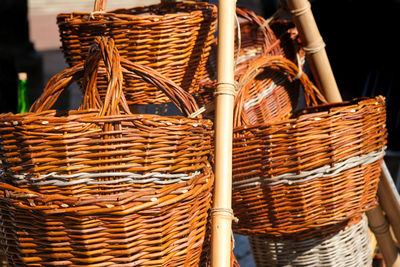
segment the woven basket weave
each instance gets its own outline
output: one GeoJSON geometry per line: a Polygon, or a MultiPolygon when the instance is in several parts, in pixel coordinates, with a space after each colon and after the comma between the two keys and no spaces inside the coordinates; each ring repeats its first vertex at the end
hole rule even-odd
{"type": "Polygon", "coordinates": [[[1,167],[4,171],[0,185],[0,209],[2,220],[7,223],[0,225],[0,243],[7,256],[9,263],[14,265],[113,266],[123,265],[158,266],[195,266],[200,262],[211,200],[213,177],[209,161],[211,145],[211,122],[203,119],[189,119],[181,116],[169,117],[141,114],[131,114],[122,90],[123,78],[129,75],[149,81],[165,93],[186,114],[190,114],[197,109],[194,99],[186,92],[150,68],[138,65],[120,58],[113,41],[96,37],[96,43],[85,63],[81,63],[54,76],[49,82],[42,95],[27,114],[0,114],[1,167]],[[67,86],[76,79],[87,85],[80,110],[67,112],[48,110],[67,86]],[[109,81],[107,94],[103,101],[96,89],[96,73],[102,58],[109,81]]]}
{"type": "MultiPolygon", "coordinates": [[[[158,71],[190,93],[199,91],[199,83],[202,78],[208,56],[214,36],[217,15],[216,6],[203,2],[172,2],[149,6],[109,11],[104,11],[106,0],[96,0],[94,11],[90,13],[79,12],[59,14],[57,20],[64,56],[70,66],[83,61],[86,57],[89,48],[96,36],[108,36],[114,39],[122,57],[136,63],[148,66],[158,71]]],[[[143,104],[150,103],[157,104],[171,101],[165,94],[154,86],[149,86],[136,79],[125,79],[125,94],[129,104],[143,104]]],[[[106,82],[105,73],[99,73],[100,94],[105,96],[106,82]]]]}
{"type": "MultiPolygon", "coordinates": [[[[324,99],[303,73],[298,80],[292,80],[298,73],[297,67],[289,61],[279,57],[266,57],[258,69],[262,72],[277,70],[293,81],[302,83],[308,108],[295,113],[289,118],[270,123],[258,123],[263,120],[262,113],[255,113],[256,120],[250,117],[246,105],[255,99],[259,102],[268,92],[250,90],[246,85],[249,80],[239,85],[240,89],[235,100],[233,150],[233,207],[235,215],[239,218],[239,223],[233,225],[235,232],[247,235],[281,235],[297,233],[312,228],[338,223],[372,208],[376,203],[376,192],[379,179],[381,161],[383,157],[386,143],[385,112],[385,99],[380,97],[356,99],[352,101],[328,105],[323,103],[324,99]]],[[[249,75],[254,79],[260,75],[258,71],[255,75],[249,75]]]]}
{"type": "Polygon", "coordinates": [[[347,267],[372,266],[372,258],[369,240],[368,224],[365,216],[361,220],[339,231],[332,235],[322,238],[313,238],[301,241],[285,240],[274,241],[254,236],[249,236],[249,241],[252,253],[257,267],[294,266],[301,267],[318,266],[347,267]]]}
{"type": "MultiPolygon", "coordinates": [[[[278,19],[271,19],[267,24],[265,19],[246,8],[237,8],[236,11],[240,24],[240,38],[235,38],[235,54],[236,58],[235,71],[235,79],[238,81],[241,77],[253,64],[253,62],[267,55],[282,56],[303,66],[305,59],[305,55],[304,51],[300,49],[297,30],[294,25],[290,20],[278,19]]],[[[277,93],[269,99],[269,110],[274,110],[270,117],[272,118],[284,116],[288,111],[291,112],[293,107],[297,105],[297,100],[298,88],[288,88],[292,84],[287,83],[281,85],[275,90],[277,93]]],[[[217,48],[215,43],[211,52],[207,64],[207,72],[201,84],[200,91],[195,94],[196,99],[200,105],[205,106],[210,105],[214,100],[214,93],[216,85],[216,68],[217,48]]],[[[275,75],[271,73],[263,80],[260,79],[252,84],[254,90],[259,90],[258,87],[265,88],[275,75]]]]}
{"type": "MultiPolygon", "coordinates": [[[[235,36],[236,76],[244,72],[252,59],[262,55],[279,55],[287,58],[296,63],[298,53],[300,58],[304,58],[305,53],[300,47],[297,29],[291,20],[276,18],[269,20],[267,24],[265,19],[249,9],[241,7],[237,7],[236,14],[238,19],[239,31],[236,26],[235,32],[238,32],[235,36]]],[[[217,39],[215,39],[207,62],[207,71],[203,80],[205,84],[216,79],[217,47],[217,39]]]]}

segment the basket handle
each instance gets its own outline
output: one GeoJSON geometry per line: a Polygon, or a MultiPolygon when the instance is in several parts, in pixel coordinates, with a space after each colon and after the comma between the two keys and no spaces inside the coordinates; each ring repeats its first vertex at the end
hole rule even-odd
{"type": "MultiPolygon", "coordinates": [[[[283,72],[293,83],[297,80],[301,83],[304,92],[304,96],[307,107],[327,103],[326,99],[310,80],[304,72],[299,73],[298,67],[292,61],[280,56],[267,56],[265,57],[259,58],[252,62],[248,69],[240,78],[238,85],[238,93],[235,99],[234,110],[234,126],[237,127],[249,124],[246,114],[244,111],[245,98],[248,96],[251,89],[251,82],[254,78],[267,69],[283,72]]],[[[258,95],[264,88],[260,88],[260,91],[252,92],[250,93],[258,95]]]]}
{"type": "Polygon", "coordinates": [[[95,0],[93,10],[93,12],[100,12],[105,10],[106,8],[106,0],[95,0]]]}
{"type": "Polygon", "coordinates": [[[74,81],[80,80],[84,85],[85,89],[84,97],[81,105],[80,110],[93,108],[100,109],[99,115],[110,115],[121,114],[121,110],[130,115],[131,113],[123,92],[123,73],[133,74],[157,87],[168,96],[183,114],[189,116],[198,110],[198,106],[194,98],[180,87],[156,71],[148,67],[134,63],[119,57],[118,51],[116,47],[113,39],[105,37],[96,37],[95,43],[90,50],[88,57],[84,63],[79,63],[71,68],[63,71],[51,78],[42,94],[31,107],[31,112],[40,112],[51,108],[65,88],[74,81]],[[103,61],[107,72],[107,76],[109,81],[106,95],[103,103],[97,89],[97,72],[99,64],[101,60],[103,61]]]}
{"type": "Polygon", "coordinates": [[[275,34],[269,26],[268,24],[265,24],[265,19],[262,17],[258,15],[253,11],[249,9],[242,7],[240,8],[236,8],[236,12],[238,16],[247,20],[252,23],[253,23],[258,26],[259,29],[262,33],[264,37],[263,40],[263,50],[262,48],[263,54],[271,53],[270,52],[274,49],[278,49],[278,44],[280,43],[276,40],[270,40],[270,36],[275,36],[275,34]]]}

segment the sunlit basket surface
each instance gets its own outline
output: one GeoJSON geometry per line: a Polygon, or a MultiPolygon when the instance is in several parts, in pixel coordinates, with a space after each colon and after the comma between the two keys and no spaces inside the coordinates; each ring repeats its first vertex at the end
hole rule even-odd
{"type": "MultiPolygon", "coordinates": [[[[235,215],[239,218],[239,223],[233,225],[235,232],[247,235],[281,235],[298,233],[308,229],[338,223],[374,207],[376,203],[376,194],[380,173],[380,168],[386,145],[385,110],[385,102],[384,97],[362,98],[351,101],[327,105],[321,95],[304,74],[297,79],[291,79],[295,82],[301,82],[305,92],[307,108],[294,113],[288,118],[270,123],[266,122],[259,123],[250,117],[246,109],[254,98],[259,103],[268,92],[260,91],[253,92],[244,84],[239,84],[240,88],[235,100],[233,152],[233,207],[235,215]]],[[[274,71],[282,72],[290,78],[298,73],[297,67],[289,61],[278,57],[266,57],[258,69],[265,72],[274,71]]],[[[254,116],[263,121],[263,114],[259,112],[254,116]]]]}
{"type": "MultiPolygon", "coordinates": [[[[122,57],[136,63],[148,66],[158,71],[187,91],[192,93],[199,90],[199,83],[203,74],[210,49],[213,41],[216,23],[217,11],[216,6],[205,2],[172,2],[155,5],[109,11],[103,11],[105,4],[105,0],[96,0],[94,11],[90,13],[79,12],[59,14],[57,19],[63,52],[67,62],[72,66],[85,59],[89,48],[96,36],[108,36],[114,39],[122,57]]],[[[162,91],[153,86],[144,85],[139,79],[125,79],[125,94],[129,104],[161,103],[171,101],[162,91]]],[[[105,95],[106,82],[105,73],[99,75],[100,94],[105,95]]]]}
{"type": "Polygon", "coordinates": [[[188,116],[198,108],[195,101],[188,93],[152,69],[121,59],[112,39],[98,38],[85,64],[81,63],[58,74],[51,79],[40,98],[36,101],[28,114],[0,114],[1,167],[4,171],[0,185],[0,211],[3,222],[0,228],[0,245],[10,264],[34,266],[43,265],[84,266],[196,266],[200,261],[211,202],[213,175],[209,162],[211,143],[212,123],[208,120],[178,116],[172,117],[142,114],[131,114],[123,92],[122,81],[126,75],[133,75],[151,82],[161,90],[188,116]],[[86,82],[85,93],[80,110],[65,112],[48,110],[66,87],[75,80],[86,82]],[[109,77],[107,94],[103,101],[97,92],[96,75],[101,60],[109,77]]]}

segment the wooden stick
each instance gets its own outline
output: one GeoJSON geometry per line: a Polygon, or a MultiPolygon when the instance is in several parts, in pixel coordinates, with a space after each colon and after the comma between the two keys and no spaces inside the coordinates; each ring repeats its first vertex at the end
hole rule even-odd
{"type": "Polygon", "coordinates": [[[311,6],[308,0],[287,0],[286,2],[295,24],[299,32],[303,47],[303,50],[306,52],[311,71],[318,87],[322,90],[325,96],[329,102],[341,102],[342,100],[340,93],[329,62],[325,48],[325,45],[319,31],[313,15],[311,11],[311,6]]]}
{"type": "Polygon", "coordinates": [[[393,233],[397,242],[400,242],[400,197],[394,184],[390,173],[385,163],[382,163],[382,173],[381,178],[378,189],[379,202],[382,208],[385,212],[393,231],[393,233]]]}
{"type": "Polygon", "coordinates": [[[215,190],[213,208],[211,213],[212,219],[212,226],[211,263],[213,267],[226,267],[230,266],[232,227],[231,229],[233,214],[231,207],[232,175],[232,144],[233,122],[233,106],[235,93],[234,74],[234,34],[236,2],[232,0],[219,0],[218,19],[218,52],[216,100],[215,125],[215,190]]]}
{"type": "Polygon", "coordinates": [[[371,210],[366,212],[370,228],[374,234],[377,240],[378,245],[382,253],[385,263],[387,267],[400,267],[400,256],[398,255],[396,247],[389,231],[389,226],[387,222],[379,205],[377,207],[371,210]]]}

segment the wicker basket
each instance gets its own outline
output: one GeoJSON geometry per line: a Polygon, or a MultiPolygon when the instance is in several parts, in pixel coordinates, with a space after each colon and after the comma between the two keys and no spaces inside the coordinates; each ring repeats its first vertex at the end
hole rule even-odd
{"type": "MultiPolygon", "coordinates": [[[[199,90],[199,83],[203,75],[206,63],[214,36],[217,15],[216,6],[205,2],[167,2],[156,5],[126,9],[120,9],[108,12],[103,11],[105,6],[105,0],[96,0],[94,11],[90,13],[77,12],[65,14],[59,14],[57,18],[62,45],[62,49],[67,62],[71,66],[85,59],[89,48],[96,36],[108,36],[114,39],[122,57],[126,58],[133,62],[151,67],[167,77],[187,91],[192,93],[199,90]]],[[[139,79],[125,79],[125,94],[129,104],[144,103],[160,104],[171,100],[156,87],[141,83],[139,79]]],[[[105,96],[106,88],[106,82],[105,73],[99,73],[100,94],[105,96]]]]}
{"type": "Polygon", "coordinates": [[[120,59],[112,39],[98,38],[85,64],[81,63],[54,76],[49,82],[42,95],[35,103],[28,114],[0,114],[1,168],[5,170],[0,185],[0,211],[3,222],[0,228],[1,249],[7,254],[8,262],[13,265],[122,266],[196,266],[200,260],[211,201],[213,177],[209,161],[211,143],[212,123],[207,120],[130,113],[122,89],[122,79],[128,75],[149,81],[165,93],[186,114],[192,113],[197,107],[193,98],[179,87],[151,69],[120,59]],[[48,110],[69,83],[79,79],[86,89],[80,110],[67,112],[48,110]],[[110,85],[104,101],[99,96],[96,85],[96,74],[102,57],[110,85]]]}
{"type": "MultiPolygon", "coordinates": [[[[238,76],[246,70],[247,66],[252,59],[262,55],[280,55],[289,59],[295,62],[297,61],[297,53],[304,60],[305,53],[300,47],[300,43],[297,30],[291,20],[275,18],[266,23],[266,20],[250,9],[237,7],[236,12],[239,24],[239,30],[240,35],[235,35],[236,76],[238,76]]],[[[206,84],[210,81],[215,81],[216,77],[217,47],[217,39],[215,39],[207,62],[207,71],[202,82],[206,84]]]]}
{"type": "MultiPolygon", "coordinates": [[[[240,38],[235,38],[235,53],[236,57],[235,78],[237,80],[250,68],[254,61],[266,55],[274,55],[284,57],[294,62],[301,61],[297,64],[303,65],[305,61],[305,52],[300,48],[297,30],[294,25],[290,20],[280,19],[271,19],[267,24],[264,18],[245,8],[237,8],[236,11],[240,25],[240,38]]],[[[201,106],[206,106],[213,102],[214,98],[213,94],[215,90],[216,82],[216,70],[217,48],[215,41],[208,59],[206,74],[202,81],[200,90],[194,95],[201,106]]],[[[282,107],[281,104],[288,103],[287,93],[283,98],[271,99],[270,104],[277,103],[274,108],[276,113],[282,107]]],[[[290,106],[285,108],[290,110],[297,100],[296,94],[298,88],[291,92],[290,106]]],[[[263,80],[258,83],[254,83],[254,90],[258,90],[258,86],[264,87],[263,80]]]]}
{"type": "Polygon", "coordinates": [[[249,241],[252,253],[257,267],[294,266],[300,267],[319,266],[346,267],[372,266],[372,258],[369,240],[368,222],[365,216],[360,220],[356,221],[332,235],[322,238],[313,238],[301,241],[287,240],[282,240],[276,241],[254,236],[249,236],[249,241]]]}
{"type": "Polygon", "coordinates": [[[379,179],[381,162],[383,157],[386,143],[385,112],[385,101],[383,97],[365,98],[329,105],[325,104],[322,97],[303,73],[298,80],[292,78],[298,74],[298,68],[291,62],[280,57],[266,57],[263,64],[259,64],[261,72],[280,71],[282,75],[296,82],[300,81],[303,85],[305,98],[308,108],[292,114],[290,118],[270,123],[262,123],[264,113],[256,112],[254,120],[249,114],[249,106],[255,98],[258,102],[269,92],[250,90],[248,84],[258,77],[261,73],[252,74],[240,87],[239,92],[235,100],[234,117],[233,158],[233,207],[235,215],[239,218],[239,223],[233,225],[235,232],[247,235],[281,235],[298,233],[308,229],[338,223],[374,207],[376,203],[376,192],[379,179]]]}

